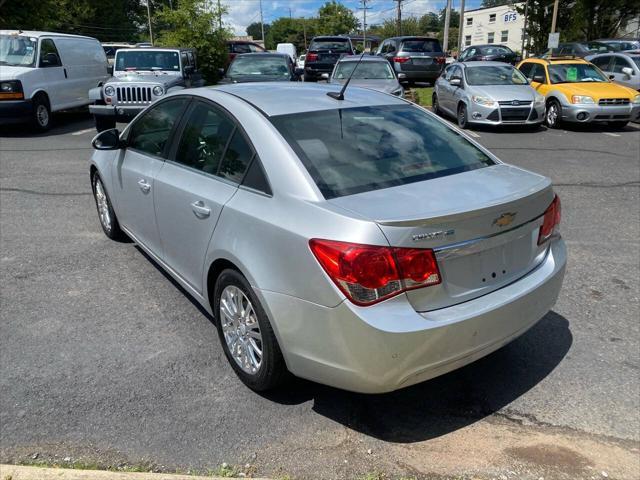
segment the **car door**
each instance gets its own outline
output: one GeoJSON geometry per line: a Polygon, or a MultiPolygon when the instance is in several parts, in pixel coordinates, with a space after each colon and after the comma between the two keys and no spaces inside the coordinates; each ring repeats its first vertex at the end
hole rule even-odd
{"type": "Polygon", "coordinates": [[[212,103],[198,100],[191,105],[180,127],[180,141],[176,142],[172,153],[162,167],[156,179],[155,210],[164,253],[163,260],[187,283],[199,294],[203,291],[202,281],[205,255],[217,221],[224,206],[234,195],[254,154],[253,150],[243,131],[225,111],[212,103]]]}
{"type": "Polygon", "coordinates": [[[458,87],[451,85],[450,81],[455,75],[460,76],[461,70],[457,65],[453,65],[449,67],[449,68],[445,76],[445,80],[443,83],[445,94],[442,100],[441,99],[441,104],[445,110],[451,113],[455,112],[454,102],[455,104],[455,92],[458,87]]]}
{"type": "Polygon", "coordinates": [[[170,145],[173,131],[189,101],[189,97],[181,96],[168,99],[155,105],[136,118],[127,136],[127,148],[114,165],[113,184],[113,199],[121,225],[135,237],[137,241],[161,258],[162,254],[154,207],[155,179],[163,164],[170,145]]]}
{"type": "Polygon", "coordinates": [[[546,96],[550,88],[546,71],[543,65],[535,63],[531,71],[530,83],[531,87],[535,89],[539,94],[546,96]],[[537,80],[543,80],[541,81],[535,81],[537,80]]]}
{"type": "Polygon", "coordinates": [[[47,93],[49,98],[51,110],[54,111],[61,109],[71,103],[72,93],[67,85],[67,75],[64,68],[57,48],[53,40],[49,38],[44,38],[40,40],[39,53],[39,61],[38,65],[42,76],[42,85],[47,93]]]}

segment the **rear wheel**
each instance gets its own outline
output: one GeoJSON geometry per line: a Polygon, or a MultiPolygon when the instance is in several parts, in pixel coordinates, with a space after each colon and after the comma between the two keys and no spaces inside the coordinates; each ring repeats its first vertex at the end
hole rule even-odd
{"type": "Polygon", "coordinates": [[[51,123],[51,112],[49,102],[46,96],[42,94],[38,94],[34,99],[32,105],[32,123],[37,130],[43,132],[49,130],[51,123]]]}
{"type": "Polygon", "coordinates": [[[107,130],[112,129],[116,127],[116,122],[114,117],[98,115],[94,115],[95,126],[97,131],[100,132],[107,130]]]}
{"type": "Polygon", "coordinates": [[[561,106],[557,100],[551,100],[547,105],[545,116],[545,122],[548,127],[554,129],[559,128],[562,122],[562,111],[561,106]]]}
{"type": "Polygon", "coordinates": [[[256,391],[265,391],[279,386],[286,378],[287,372],[284,360],[273,330],[265,313],[248,281],[237,270],[227,269],[222,272],[216,281],[213,308],[217,321],[218,334],[225,354],[236,374],[245,385],[256,391]]]}
{"type": "Polygon", "coordinates": [[[461,129],[466,129],[468,126],[468,118],[467,109],[466,105],[462,104],[458,107],[457,117],[457,121],[458,125],[461,129]]]}
{"type": "Polygon", "coordinates": [[[614,122],[609,122],[609,125],[614,128],[618,129],[622,129],[626,127],[629,122],[627,121],[612,121],[614,122]]]}

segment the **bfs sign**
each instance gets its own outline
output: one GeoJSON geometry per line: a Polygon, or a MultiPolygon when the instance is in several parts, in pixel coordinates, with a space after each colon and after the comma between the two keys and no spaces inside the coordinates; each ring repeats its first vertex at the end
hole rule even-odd
{"type": "Polygon", "coordinates": [[[515,12],[508,12],[504,14],[503,19],[504,23],[511,23],[516,21],[518,17],[517,13],[515,12]]]}

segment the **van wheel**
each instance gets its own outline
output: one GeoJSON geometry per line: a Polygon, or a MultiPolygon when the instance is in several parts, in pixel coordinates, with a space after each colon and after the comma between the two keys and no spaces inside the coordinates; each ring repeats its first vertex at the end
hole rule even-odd
{"type": "Polygon", "coordinates": [[[38,94],[33,100],[32,105],[32,123],[37,130],[43,132],[49,130],[51,123],[51,112],[49,102],[46,96],[42,94],[38,94]]]}
{"type": "Polygon", "coordinates": [[[100,132],[107,130],[112,129],[116,127],[116,123],[115,118],[98,115],[94,115],[95,126],[97,131],[100,132]]]}

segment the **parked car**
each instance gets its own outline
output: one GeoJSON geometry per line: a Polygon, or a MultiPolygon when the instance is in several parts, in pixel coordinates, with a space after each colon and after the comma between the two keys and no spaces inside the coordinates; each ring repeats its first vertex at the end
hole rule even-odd
{"type": "Polygon", "coordinates": [[[255,391],[276,387],[287,373],[344,389],[372,393],[396,390],[451,371],[495,351],[525,332],[547,313],[557,299],[565,271],[566,247],[559,234],[560,204],[548,178],[508,165],[424,108],[391,95],[350,86],[343,101],[333,98],[337,86],[281,83],[251,83],[182,91],[158,101],[124,129],[101,132],[93,141],[96,150],[88,166],[102,229],[109,238],[130,237],[214,317],[224,353],[240,379],[255,391]]]}
{"type": "Polygon", "coordinates": [[[395,73],[391,67],[388,61],[380,57],[374,56],[365,56],[356,55],[342,57],[336,65],[330,77],[327,73],[328,83],[343,85],[351,75],[350,85],[369,88],[401,97],[404,95],[404,91],[395,73]]]}
{"type": "Polygon", "coordinates": [[[114,64],[115,58],[115,54],[119,49],[123,49],[134,48],[135,44],[125,43],[109,42],[107,43],[103,42],[102,45],[108,61],[111,66],[114,64]]]}
{"type": "Polygon", "coordinates": [[[585,58],[595,65],[614,81],[621,84],[640,91],[640,53],[625,53],[620,52],[616,53],[599,54],[585,58]]]}
{"type": "Polygon", "coordinates": [[[621,51],[625,51],[640,50],[640,39],[626,39],[598,39],[597,42],[605,44],[613,51],[619,52],[621,51]]]}
{"type": "Polygon", "coordinates": [[[237,55],[230,65],[219,83],[221,84],[232,83],[261,82],[286,81],[301,81],[303,70],[297,68],[288,54],[284,53],[251,53],[237,55]]]}
{"type": "Polygon", "coordinates": [[[351,41],[348,37],[334,36],[319,36],[313,38],[310,44],[305,58],[304,73],[304,82],[310,82],[317,81],[325,73],[330,74],[338,60],[345,55],[352,55],[355,53],[351,41]]]}
{"type": "Polygon", "coordinates": [[[443,113],[456,117],[459,128],[466,128],[471,124],[500,125],[504,124],[539,125],[543,122],[545,110],[545,98],[530,87],[527,79],[515,68],[502,62],[479,61],[459,63],[448,66],[442,76],[436,81],[432,99],[432,109],[439,114],[443,113]]]}
{"type": "Polygon", "coordinates": [[[578,42],[560,43],[558,48],[552,49],[551,54],[552,57],[565,56],[573,56],[583,58],[589,55],[606,52],[613,50],[611,47],[604,43],[593,41],[588,42],[578,42]]]}
{"type": "Polygon", "coordinates": [[[435,38],[425,37],[412,37],[407,36],[390,38],[383,41],[378,48],[377,55],[387,59],[398,75],[404,74],[403,81],[407,81],[411,84],[418,82],[424,82],[433,83],[441,74],[445,66],[446,58],[439,41],[435,38]]]}
{"type": "Polygon", "coordinates": [[[117,121],[128,122],[140,112],[154,101],[175,90],[186,88],[204,86],[204,80],[198,70],[195,50],[187,48],[162,48],[142,47],[144,48],[121,49],[116,52],[113,74],[103,85],[89,90],[89,97],[93,102],[88,109],[94,116],[97,131],[101,131],[115,127],[117,121]]]}
{"type": "Polygon", "coordinates": [[[533,88],[546,97],[546,124],[551,128],[558,128],[563,121],[580,123],[605,122],[617,128],[624,128],[628,121],[640,119],[640,96],[636,90],[613,83],[594,65],[583,59],[573,59],[557,58],[543,59],[529,58],[519,64],[518,68],[530,81],[533,88]]]}
{"type": "Polygon", "coordinates": [[[288,54],[291,58],[293,62],[296,62],[297,53],[296,52],[296,48],[294,44],[290,43],[279,43],[276,47],[276,51],[279,53],[283,53],[288,54]]]}
{"type": "Polygon", "coordinates": [[[304,65],[306,56],[306,54],[303,54],[299,56],[296,62],[296,64],[297,68],[301,68],[304,69],[304,65]]]}
{"type": "Polygon", "coordinates": [[[471,46],[465,49],[460,55],[458,59],[459,62],[478,61],[495,61],[508,63],[514,66],[520,59],[517,54],[508,47],[503,45],[498,45],[490,44],[488,45],[481,45],[471,46]]]}
{"type": "Polygon", "coordinates": [[[31,122],[36,129],[44,131],[50,128],[52,112],[84,106],[91,103],[87,93],[90,88],[101,85],[109,76],[107,58],[98,40],[88,37],[45,32],[0,30],[0,125],[14,123],[31,122]]]}
{"type": "Polygon", "coordinates": [[[227,45],[228,53],[227,62],[226,67],[232,62],[236,55],[240,54],[249,53],[255,53],[266,52],[266,49],[260,45],[254,42],[236,40],[227,41],[227,45]]]}

